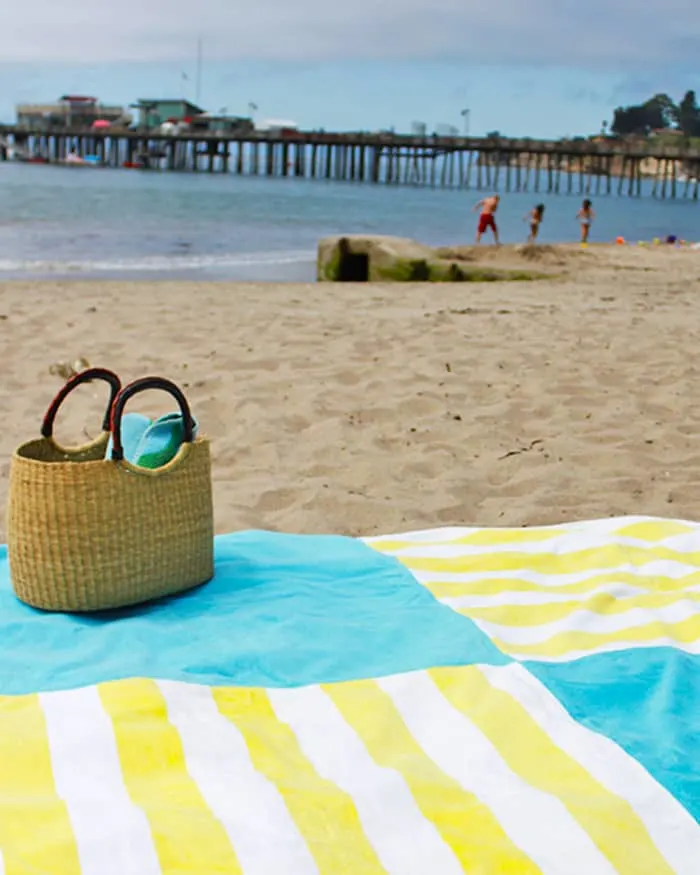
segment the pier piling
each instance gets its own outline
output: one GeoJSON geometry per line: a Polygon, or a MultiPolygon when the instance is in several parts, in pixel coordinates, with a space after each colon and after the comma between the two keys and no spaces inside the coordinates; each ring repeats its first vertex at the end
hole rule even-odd
{"type": "Polygon", "coordinates": [[[101,165],[112,168],[138,165],[153,171],[231,173],[240,176],[265,175],[269,177],[336,180],[348,182],[486,191],[525,192],[595,196],[615,194],[619,196],[698,199],[700,186],[700,151],[688,145],[654,145],[653,141],[628,143],[610,138],[593,141],[552,142],[514,139],[425,136],[421,137],[386,134],[334,134],[322,132],[243,133],[229,136],[205,133],[170,135],[128,130],[89,131],[81,130],[34,130],[0,125],[0,162],[15,157],[25,160],[39,159],[49,163],[62,163],[70,153],[96,156],[101,165]]]}

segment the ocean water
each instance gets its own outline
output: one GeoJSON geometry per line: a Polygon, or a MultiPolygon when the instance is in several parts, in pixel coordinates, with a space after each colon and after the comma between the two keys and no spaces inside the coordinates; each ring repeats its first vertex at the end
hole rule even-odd
{"type": "MultiPolygon", "coordinates": [[[[454,245],[472,242],[477,219],[471,208],[481,196],[479,192],[341,182],[238,176],[231,174],[143,172],[114,169],[81,169],[0,162],[0,279],[22,277],[168,277],[284,281],[314,280],[316,244],[321,237],[341,233],[387,234],[413,238],[432,245],[454,245]]],[[[689,199],[666,200],[592,195],[597,216],[591,240],[608,242],[620,235],[633,242],[674,234],[689,241],[700,241],[700,203],[689,199]]],[[[577,213],[582,196],[531,193],[503,194],[499,222],[503,242],[523,241],[529,231],[523,217],[539,200],[546,205],[541,242],[568,242],[578,239],[577,213]]]]}

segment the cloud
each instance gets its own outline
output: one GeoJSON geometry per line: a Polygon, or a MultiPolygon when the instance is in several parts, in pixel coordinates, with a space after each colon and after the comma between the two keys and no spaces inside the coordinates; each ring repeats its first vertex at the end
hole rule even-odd
{"type": "Polygon", "coordinates": [[[644,101],[656,94],[663,93],[667,94],[673,99],[679,101],[688,89],[694,88],[699,91],[696,71],[684,70],[682,66],[658,71],[656,75],[642,74],[625,75],[619,80],[605,98],[605,102],[612,107],[634,104],[644,101]]]}
{"type": "Polygon", "coordinates": [[[633,75],[624,77],[616,84],[608,98],[608,102],[615,105],[640,99],[645,99],[658,92],[664,90],[658,81],[647,75],[633,75]]]}
{"type": "Polygon", "coordinates": [[[333,2],[329,0],[197,0],[127,0],[87,3],[83,0],[34,0],[14,4],[0,31],[0,58],[4,61],[61,62],[170,61],[193,57],[197,35],[203,37],[207,60],[319,61],[338,60],[450,60],[462,63],[576,67],[601,70],[660,69],[669,64],[689,67],[695,62],[700,26],[700,4],[695,0],[666,0],[660,15],[658,0],[638,0],[634,3],[617,0],[525,0],[412,0],[333,2]]]}
{"type": "Polygon", "coordinates": [[[564,96],[567,100],[578,103],[590,103],[596,105],[605,101],[600,92],[590,88],[584,87],[572,87],[564,90],[564,96]]]}

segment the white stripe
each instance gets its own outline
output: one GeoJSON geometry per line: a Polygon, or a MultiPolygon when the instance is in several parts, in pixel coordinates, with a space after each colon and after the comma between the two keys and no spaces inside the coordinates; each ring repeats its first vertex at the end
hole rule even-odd
{"type": "Polygon", "coordinates": [[[560,703],[540,682],[520,665],[509,665],[503,667],[479,666],[492,686],[506,692],[526,710],[556,745],[588,771],[590,775],[608,790],[628,803],[644,825],[652,840],[677,875],[697,875],[700,858],[700,828],[688,811],[645,770],[643,766],[610,739],[586,728],[572,718],[560,703]]]}
{"type": "Polygon", "coordinates": [[[207,805],[224,827],[245,875],[268,875],[272,873],[288,873],[292,875],[306,875],[319,871],[304,839],[300,834],[277,788],[255,769],[244,738],[233,724],[220,713],[209,687],[168,681],[157,681],[167,706],[169,719],[178,731],[182,742],[188,772],[196,783],[207,805]]]}
{"type": "Polygon", "coordinates": [[[5,875],[6,870],[5,869],[4,860],[2,850],[0,847],[0,875],[5,875]]]}
{"type": "Polygon", "coordinates": [[[444,527],[440,528],[404,533],[373,536],[364,538],[365,543],[372,544],[384,541],[414,541],[418,543],[438,543],[451,541],[460,538],[479,532],[486,531],[482,528],[466,527],[444,527]]]}
{"type": "Polygon", "coordinates": [[[517,660],[551,663],[569,662],[596,654],[644,648],[670,647],[689,654],[700,654],[700,641],[683,643],[666,636],[648,641],[630,641],[606,642],[598,646],[594,646],[586,650],[573,650],[557,655],[538,654],[534,657],[532,653],[521,653],[508,647],[508,655],[517,660]]]}
{"type": "Polygon", "coordinates": [[[690,532],[680,533],[666,538],[660,544],[663,548],[682,553],[695,552],[700,551],[700,527],[695,523],[694,530],[690,532]]]}
{"type": "Polygon", "coordinates": [[[412,734],[424,751],[437,765],[490,808],[507,834],[541,869],[544,875],[604,875],[614,875],[614,869],[586,833],[557,798],[529,785],[508,767],[490,741],[460,712],[447,701],[427,674],[421,672],[381,679],[378,683],[391,697],[412,734]]]}
{"type": "Polygon", "coordinates": [[[693,529],[697,528],[699,523],[695,520],[691,521],[687,520],[661,517],[632,515],[634,516],[612,517],[580,521],[558,525],[571,529],[579,528],[584,529],[595,528],[604,531],[615,532],[633,525],[652,523],[656,524],[684,526],[693,529]]]}
{"type": "Polygon", "coordinates": [[[424,817],[399,772],[379,766],[370,756],[354,730],[347,724],[331,699],[318,687],[268,690],[268,695],[279,719],[289,724],[306,756],[320,775],[333,783],[351,796],[364,830],[379,859],[388,872],[397,875],[461,875],[463,869],[451,850],[431,823],[424,817]]]}
{"type": "Polygon", "coordinates": [[[651,579],[665,578],[676,580],[698,572],[698,568],[680,563],[663,560],[656,560],[642,566],[622,566],[615,568],[598,568],[568,573],[546,574],[526,568],[495,571],[452,572],[409,569],[412,575],[422,584],[441,583],[477,583],[481,581],[493,579],[508,579],[521,580],[554,588],[563,587],[569,584],[580,583],[604,574],[613,579],[616,573],[651,579]]]}
{"type": "Polygon", "coordinates": [[[624,584],[605,584],[589,591],[574,593],[563,593],[520,591],[512,591],[496,593],[492,595],[464,595],[448,598],[439,598],[440,602],[456,610],[525,605],[542,605],[560,603],[584,603],[590,599],[602,595],[611,595],[614,599],[622,601],[635,596],[645,595],[647,591],[624,584]]]}
{"type": "Polygon", "coordinates": [[[560,619],[553,622],[535,626],[513,626],[499,624],[477,618],[472,618],[482,631],[491,638],[498,639],[510,645],[522,645],[539,644],[549,640],[559,634],[569,634],[577,632],[585,632],[593,634],[608,634],[648,625],[653,623],[676,624],[700,614],[700,607],[697,602],[679,598],[677,602],[655,609],[633,608],[625,612],[613,614],[601,614],[584,609],[575,611],[560,619]]]}
{"type": "Polygon", "coordinates": [[[112,723],[101,702],[97,686],[90,686],[82,689],[41,694],[39,698],[45,717],[54,779],[58,793],[65,801],[78,848],[82,875],[161,875],[161,870],[154,846],[148,821],[143,811],[131,801],[124,782],[112,723]]]}
{"type": "Polygon", "coordinates": [[[510,527],[495,528],[475,527],[462,527],[456,526],[367,537],[364,541],[370,544],[385,541],[412,541],[418,543],[445,543],[472,535],[497,531],[503,533],[528,531],[540,534],[550,534],[553,538],[563,533],[595,531],[602,533],[612,533],[635,524],[644,523],[654,523],[682,525],[694,530],[699,528],[697,521],[692,521],[642,516],[627,516],[570,522],[548,526],[528,527],[527,529],[510,527]]]}

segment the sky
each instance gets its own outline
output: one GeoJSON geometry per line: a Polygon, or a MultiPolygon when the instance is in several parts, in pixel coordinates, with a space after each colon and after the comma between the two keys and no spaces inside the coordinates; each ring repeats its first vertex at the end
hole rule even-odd
{"type": "Polygon", "coordinates": [[[16,102],[52,102],[65,93],[92,94],[105,103],[128,104],[139,98],[187,97],[209,110],[248,115],[250,103],[257,105],[256,118],[292,119],[302,128],[409,131],[413,122],[424,122],[431,131],[438,125],[454,125],[476,136],[498,130],[505,136],[558,137],[594,133],[611,120],[614,107],[642,100],[662,90],[678,100],[687,88],[700,88],[696,61],[700,44],[700,1],[665,0],[660,11],[658,0],[497,0],[348,0],[249,0],[92,0],[33,0],[10,4],[0,29],[0,120],[13,121],[16,102]],[[197,45],[200,38],[203,58],[198,88],[197,45]]]}

